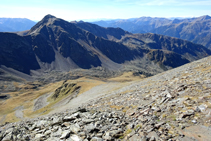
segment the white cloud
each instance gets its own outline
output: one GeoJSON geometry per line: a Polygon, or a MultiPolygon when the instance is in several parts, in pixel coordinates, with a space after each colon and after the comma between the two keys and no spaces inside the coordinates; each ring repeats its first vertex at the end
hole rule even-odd
{"type": "MultiPolygon", "coordinates": [[[[107,0],[110,2],[122,3],[129,4],[139,5],[146,6],[144,5],[151,6],[159,6],[163,5],[180,6],[198,6],[207,5],[211,5],[211,0],[107,0]]],[[[96,0],[99,1],[101,0],[96,0]]]]}
{"type": "Polygon", "coordinates": [[[174,6],[200,6],[207,5],[211,5],[211,0],[201,0],[203,1],[195,0],[143,0],[139,1],[136,1],[136,4],[143,5],[154,6],[158,5],[159,6],[163,5],[162,6],[166,5],[169,6],[167,5],[174,6]]]}

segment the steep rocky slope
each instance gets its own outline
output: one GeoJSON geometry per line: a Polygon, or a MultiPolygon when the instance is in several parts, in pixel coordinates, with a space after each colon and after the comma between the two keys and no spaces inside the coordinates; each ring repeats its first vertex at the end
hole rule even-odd
{"type": "Polygon", "coordinates": [[[33,51],[33,50],[27,40],[23,37],[13,33],[0,33],[0,65],[4,65],[6,66],[22,72],[25,73],[29,74],[31,69],[32,70],[40,69],[40,67],[36,59],[36,57],[33,51]]]}
{"type": "Polygon", "coordinates": [[[66,110],[66,111],[29,120],[25,120],[18,123],[14,123],[6,124],[0,128],[0,138],[3,140],[94,140],[147,140],[210,140],[210,129],[211,125],[210,118],[211,118],[210,111],[210,96],[211,82],[210,80],[211,74],[210,70],[211,66],[211,58],[208,57],[160,74],[138,81],[114,91],[111,93],[104,96],[87,102],[82,105],[78,103],[79,108],[66,110]]]}

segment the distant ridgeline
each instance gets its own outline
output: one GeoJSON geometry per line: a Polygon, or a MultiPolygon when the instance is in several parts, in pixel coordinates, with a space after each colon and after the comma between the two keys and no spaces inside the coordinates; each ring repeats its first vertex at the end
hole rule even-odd
{"type": "Polygon", "coordinates": [[[35,22],[25,18],[0,18],[0,32],[12,32],[23,31],[28,30],[37,23],[35,22]]]}
{"type": "Polygon", "coordinates": [[[106,27],[119,27],[123,29],[132,33],[154,33],[158,34],[165,35],[191,41],[195,43],[200,44],[208,48],[211,48],[211,17],[207,15],[195,18],[174,19],[172,20],[165,18],[159,18],[143,17],[131,19],[121,20],[102,21],[92,22],[94,23],[101,26],[106,27]]]}

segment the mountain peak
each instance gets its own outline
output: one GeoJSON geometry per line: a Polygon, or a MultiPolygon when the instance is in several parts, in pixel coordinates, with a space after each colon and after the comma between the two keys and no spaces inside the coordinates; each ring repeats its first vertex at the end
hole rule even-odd
{"type": "Polygon", "coordinates": [[[205,15],[200,17],[199,16],[200,20],[206,20],[211,19],[211,17],[209,15],[205,15]]]}
{"type": "Polygon", "coordinates": [[[44,26],[44,25],[52,23],[55,19],[58,19],[54,16],[49,14],[47,15],[39,22],[34,26],[32,27],[28,34],[30,34],[34,33],[38,31],[39,28],[40,30],[40,27],[44,26]]]}
{"type": "Polygon", "coordinates": [[[175,19],[171,22],[174,24],[177,24],[181,22],[181,20],[179,19],[175,19]]]}
{"type": "Polygon", "coordinates": [[[39,22],[43,23],[47,23],[54,20],[55,18],[56,20],[56,17],[52,15],[49,14],[47,15],[39,22]]]}
{"type": "Polygon", "coordinates": [[[47,19],[56,18],[56,17],[50,14],[46,15],[43,19],[47,19]]]}

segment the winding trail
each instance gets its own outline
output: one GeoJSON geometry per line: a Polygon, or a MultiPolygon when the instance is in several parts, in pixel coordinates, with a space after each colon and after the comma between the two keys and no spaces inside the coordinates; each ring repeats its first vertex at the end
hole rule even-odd
{"type": "Polygon", "coordinates": [[[53,92],[49,93],[43,95],[39,97],[35,100],[34,105],[33,111],[39,110],[40,109],[48,105],[49,103],[47,101],[47,97],[48,99],[49,95],[50,97],[53,92]]]}
{"type": "Polygon", "coordinates": [[[15,110],[15,116],[20,119],[23,119],[24,118],[23,114],[24,106],[19,106],[15,108],[16,112],[15,110]]]}

